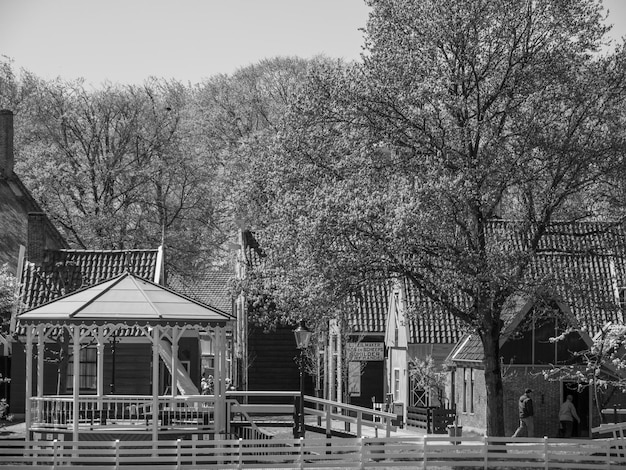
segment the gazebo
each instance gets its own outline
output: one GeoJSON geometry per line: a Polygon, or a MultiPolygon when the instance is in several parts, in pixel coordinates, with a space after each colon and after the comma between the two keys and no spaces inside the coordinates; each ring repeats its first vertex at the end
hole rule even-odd
{"type": "Polygon", "coordinates": [[[25,417],[28,440],[36,434],[71,437],[75,441],[88,438],[89,434],[117,431],[152,436],[153,441],[159,440],[159,433],[169,430],[223,434],[227,427],[226,404],[226,375],[227,331],[232,328],[233,318],[224,312],[130,273],[123,274],[67,295],[18,315],[18,324],[25,336],[26,365],[26,404],[25,417]],[[152,394],[127,396],[106,395],[104,391],[104,368],[105,344],[116,336],[129,336],[129,332],[151,345],[152,394]],[[185,332],[209,337],[213,344],[215,369],[214,392],[211,396],[182,393],[178,390],[197,390],[179,360],[179,342],[185,332]],[[69,353],[72,359],[68,372],[71,377],[71,395],[43,396],[45,347],[63,336],[70,339],[69,353]],[[95,393],[81,396],[81,350],[86,344],[95,345],[96,363],[95,393]],[[171,396],[159,395],[159,371],[160,359],[164,361],[171,374],[171,396]]]}

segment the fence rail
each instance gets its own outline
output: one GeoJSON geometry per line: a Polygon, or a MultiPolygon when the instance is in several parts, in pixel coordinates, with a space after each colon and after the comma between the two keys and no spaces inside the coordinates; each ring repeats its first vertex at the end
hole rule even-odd
{"type": "Polygon", "coordinates": [[[448,409],[440,407],[413,407],[409,406],[407,409],[407,425],[417,427],[423,429],[429,434],[443,434],[447,433],[447,426],[455,423],[456,409],[448,409]]]}
{"type": "Polygon", "coordinates": [[[489,468],[610,469],[626,465],[626,443],[622,440],[537,439],[527,438],[454,438],[439,436],[393,438],[320,439],[218,440],[134,441],[95,442],[47,441],[32,442],[14,441],[0,441],[0,468],[58,469],[72,466],[73,470],[121,469],[177,469],[189,467],[200,467],[204,469],[249,468],[361,468],[429,468],[446,467],[489,468]]]}

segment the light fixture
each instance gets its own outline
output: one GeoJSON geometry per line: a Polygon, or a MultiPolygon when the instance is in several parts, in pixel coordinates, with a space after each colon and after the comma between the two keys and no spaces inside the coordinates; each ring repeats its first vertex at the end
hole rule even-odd
{"type": "Polygon", "coordinates": [[[294,438],[303,438],[305,434],[304,407],[304,355],[309,343],[312,333],[305,327],[304,322],[300,319],[299,326],[293,331],[297,348],[300,352],[298,363],[300,376],[300,391],[299,402],[297,408],[298,414],[298,418],[297,426],[294,425],[294,438]]]}
{"type": "Polygon", "coordinates": [[[293,331],[295,338],[297,349],[302,350],[306,349],[308,347],[312,333],[305,326],[303,321],[301,320],[298,327],[293,331]]]}

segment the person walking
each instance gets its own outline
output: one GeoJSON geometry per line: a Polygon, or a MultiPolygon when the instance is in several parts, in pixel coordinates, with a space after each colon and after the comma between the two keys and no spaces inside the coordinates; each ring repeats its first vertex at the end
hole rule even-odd
{"type": "Polygon", "coordinates": [[[559,414],[560,427],[563,432],[563,437],[567,438],[572,437],[573,431],[573,425],[574,419],[580,424],[580,419],[578,415],[575,407],[573,403],[573,396],[571,395],[567,395],[566,399],[560,407],[559,414]]]}
{"type": "Polygon", "coordinates": [[[518,403],[519,419],[520,423],[519,426],[512,437],[525,437],[534,437],[534,413],[533,402],[531,396],[533,389],[527,388],[524,393],[519,399],[518,403]]]}

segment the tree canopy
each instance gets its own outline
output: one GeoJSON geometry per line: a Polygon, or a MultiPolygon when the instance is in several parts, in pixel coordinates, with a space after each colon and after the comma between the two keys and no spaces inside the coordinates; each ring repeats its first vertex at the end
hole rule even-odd
{"type": "Polygon", "coordinates": [[[598,0],[529,2],[484,0],[474,2],[371,0],[372,12],[366,31],[366,49],[360,64],[317,67],[310,75],[271,147],[256,153],[248,175],[255,194],[241,213],[251,214],[268,254],[264,281],[273,287],[278,310],[314,316],[345,300],[362,282],[403,277],[422,295],[465,322],[482,339],[488,403],[487,429],[490,435],[503,435],[503,401],[499,346],[504,302],[519,291],[532,295],[543,280],[526,275],[540,248],[540,242],[553,222],[592,216],[598,203],[588,196],[621,164],[625,144],[623,126],[625,92],[623,48],[609,54],[599,53],[606,30],[598,0]],[[507,220],[505,231],[493,222],[507,220]],[[520,244],[510,244],[511,230],[520,244]]]}

